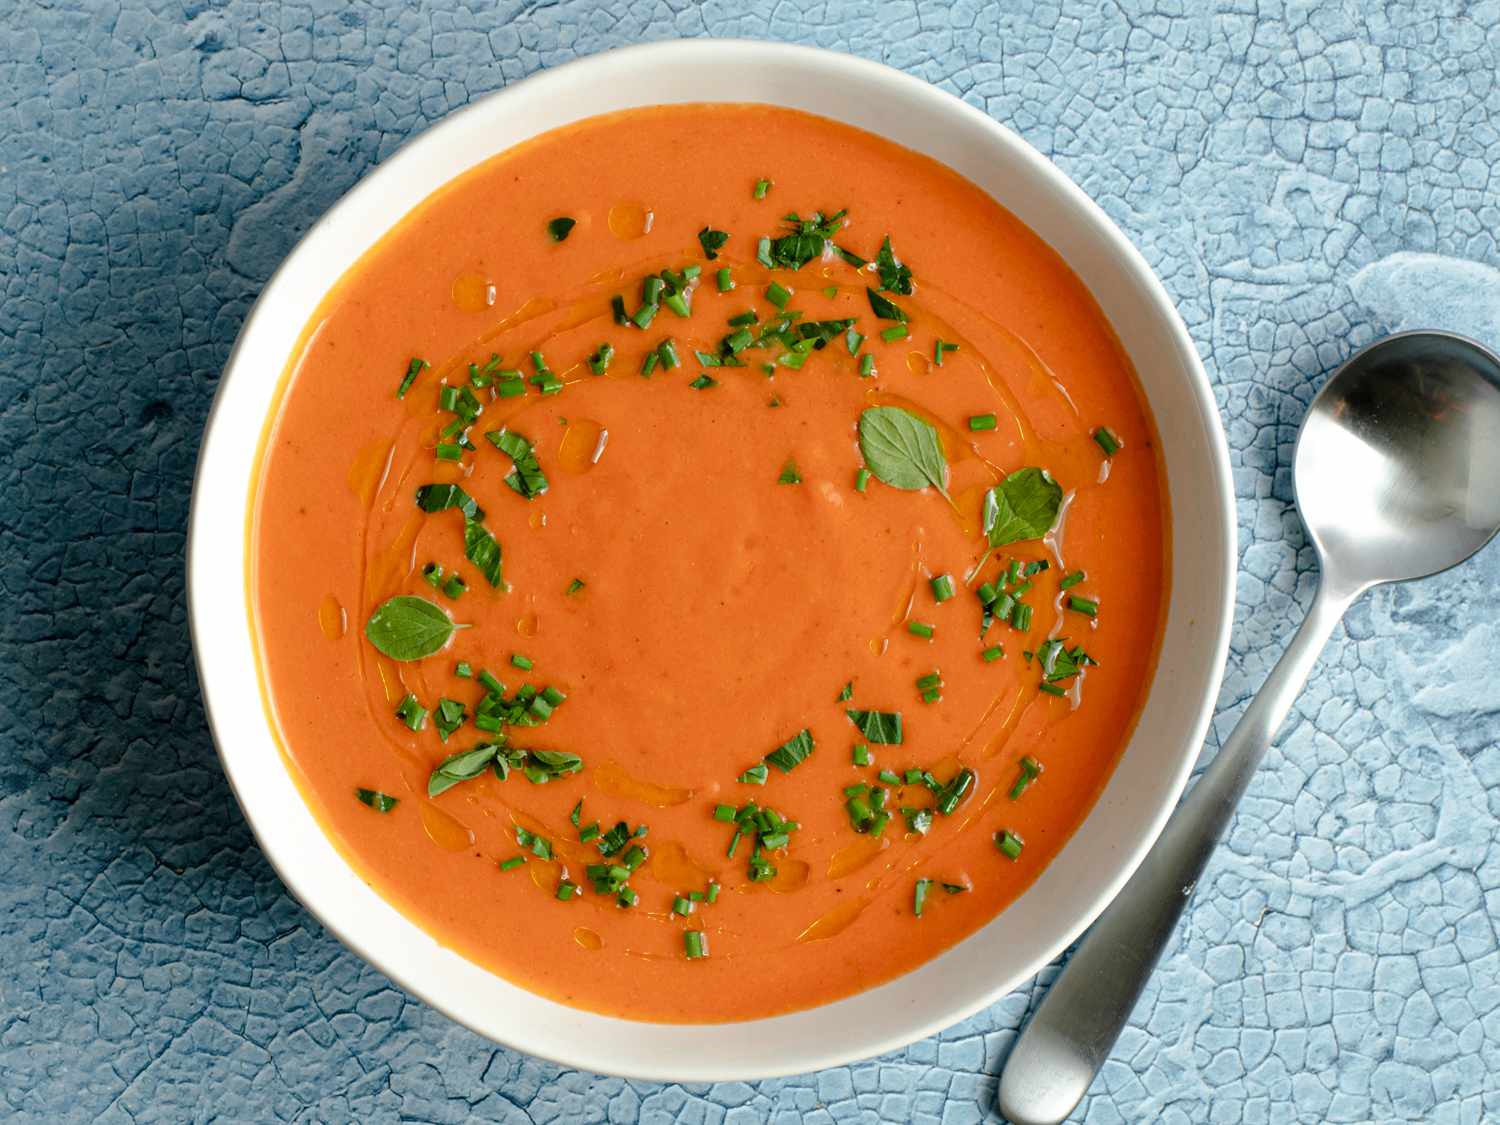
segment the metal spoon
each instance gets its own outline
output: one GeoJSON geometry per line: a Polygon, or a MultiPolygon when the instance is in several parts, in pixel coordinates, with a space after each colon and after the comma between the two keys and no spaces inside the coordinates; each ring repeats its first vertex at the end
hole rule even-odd
{"type": "Polygon", "coordinates": [[[1378,584],[1426,577],[1457,565],[1485,546],[1500,528],[1500,357],[1457,334],[1425,331],[1394,334],[1359,351],[1340,368],[1313,400],[1293,454],[1296,501],[1319,559],[1321,579],[1309,612],[1263,687],[1124,889],[1095,922],[1023,1030],[1005,1066],[998,1094],[999,1111],[1015,1125],[1049,1125],[1063,1121],[1081,1100],[1115,1044],[1248,783],[1337,623],[1360,593],[1378,584]]]}

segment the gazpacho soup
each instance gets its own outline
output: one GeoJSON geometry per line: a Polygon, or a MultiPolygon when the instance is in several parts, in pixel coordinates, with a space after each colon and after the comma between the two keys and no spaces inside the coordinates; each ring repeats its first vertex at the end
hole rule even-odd
{"type": "Polygon", "coordinates": [[[643,1021],[712,1022],[770,1016],[847,996],[917,967],[994,918],[1033,881],[1087,814],[1123,750],[1153,674],[1169,576],[1166,489],[1152,421],[1128,359],[1095,301],[1054,250],[980,189],[931,159],[831,120],[770,106],[699,104],[636,110],[580,121],[492,158],[433,194],[366,253],[315,310],[285,374],[252,495],[250,608],[272,724],[301,793],[360,877],[441,943],[511,981],[570,1005],[643,1021]]]}

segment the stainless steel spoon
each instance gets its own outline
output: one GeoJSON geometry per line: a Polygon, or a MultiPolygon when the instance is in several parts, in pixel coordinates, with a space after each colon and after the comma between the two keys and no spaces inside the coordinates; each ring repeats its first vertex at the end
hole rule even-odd
{"type": "Polygon", "coordinates": [[[1456,566],[1485,546],[1500,528],[1500,358],[1482,346],[1450,333],[1425,331],[1394,334],[1367,347],[1345,362],[1313,400],[1293,454],[1296,501],[1319,559],[1321,579],[1309,612],[1265,684],[1129,882],[1091,928],[1023,1030],[1005,1066],[998,1094],[999,1111],[1015,1125],[1049,1125],[1063,1121],[1081,1100],[1115,1044],[1248,783],[1337,623],[1358,595],[1377,584],[1422,578],[1456,566]]]}

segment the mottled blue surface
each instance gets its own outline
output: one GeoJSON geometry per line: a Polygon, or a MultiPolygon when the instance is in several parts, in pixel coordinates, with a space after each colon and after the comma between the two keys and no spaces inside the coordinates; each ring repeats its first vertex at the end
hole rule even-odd
{"type": "MultiPolygon", "coordinates": [[[[557,3],[119,1],[0,4],[0,1085],[0,1114],[22,1121],[243,1120],[976,1121],[1033,991],[1029,988],[947,1033],[870,1064],[756,1085],[665,1087],[576,1074],[498,1049],[415,1002],[343,949],[288,897],[258,852],[218,770],[197,698],[184,619],[183,536],[196,443],[219,370],[251,299],[295,237],[364,170],[444,113],[535,70],[622,43],[699,34],[796,39],[883,60],[937,83],[1015,127],[1095,196],[1162,273],[1214,378],[1233,453],[1243,561],[1236,631],[1215,735],[1226,733],[1314,586],[1313,559],[1288,500],[1294,426],[1323,374],[1353,348],[1391,326],[1448,325],[1500,344],[1500,5],[1175,0],[1038,4],[567,0],[557,3]]],[[[1335,639],[1197,896],[1180,946],[1158,974],[1080,1120],[1191,1122],[1500,1121],[1500,717],[1500,613],[1492,607],[1500,550],[1458,573],[1363,599],[1335,639]]]]}

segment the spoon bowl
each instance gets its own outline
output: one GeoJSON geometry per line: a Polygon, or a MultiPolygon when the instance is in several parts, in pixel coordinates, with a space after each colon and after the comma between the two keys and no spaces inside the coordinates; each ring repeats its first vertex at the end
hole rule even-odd
{"type": "Polygon", "coordinates": [[[1476,342],[1445,332],[1415,331],[1385,337],[1352,356],[1315,396],[1299,436],[1293,463],[1297,505],[1322,562],[1324,579],[1361,589],[1376,583],[1424,577],[1457,565],[1486,544],[1500,527],[1500,360],[1476,342]]]}
{"type": "Polygon", "coordinates": [[[1352,356],[1315,396],[1300,431],[1293,462],[1297,503],[1321,564],[1319,588],[1306,617],[1259,693],[1134,875],[1085,936],[1021,1033],[1006,1064],[998,1092],[999,1109],[1013,1125],[1056,1125],[1079,1103],[1116,1042],[1249,782],[1338,621],[1359,594],[1374,584],[1420,578],[1458,565],[1488,543],[1500,528],[1500,362],[1486,347],[1448,332],[1421,331],[1388,336],[1352,356]]]}

